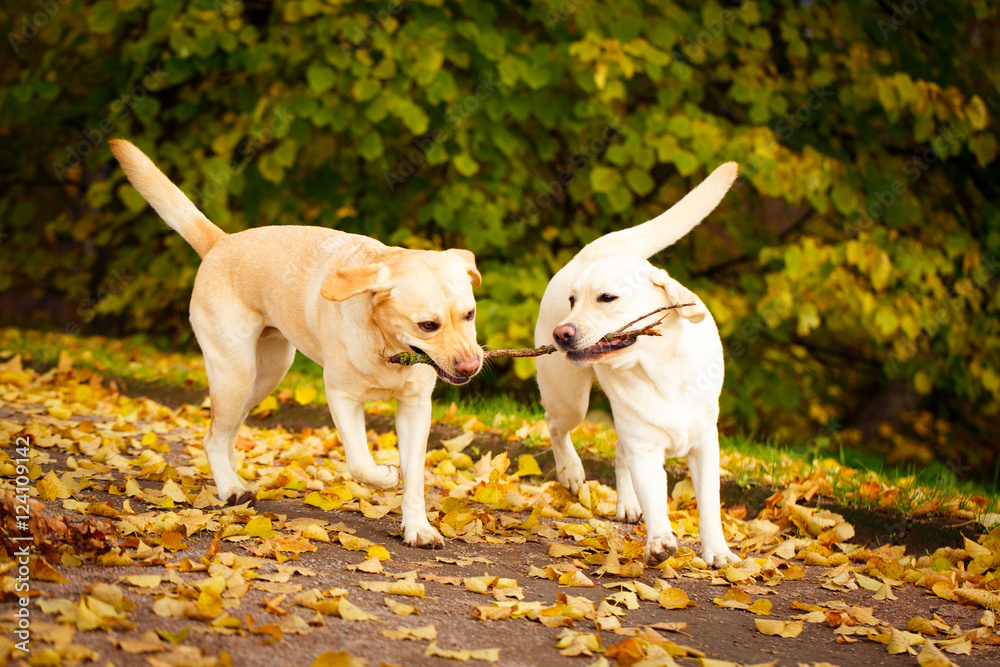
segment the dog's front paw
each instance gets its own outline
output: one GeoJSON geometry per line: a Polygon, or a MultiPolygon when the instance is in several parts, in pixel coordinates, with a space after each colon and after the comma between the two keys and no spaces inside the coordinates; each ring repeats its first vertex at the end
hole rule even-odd
{"type": "Polygon", "coordinates": [[[677,546],[677,536],[672,530],[670,533],[648,537],[644,553],[644,559],[646,564],[652,567],[658,565],[666,560],[675,553],[677,546]]]}
{"type": "Polygon", "coordinates": [[[561,485],[573,494],[577,494],[582,485],[585,483],[585,473],[581,462],[577,460],[565,466],[557,468],[557,478],[561,485]]]}
{"type": "Polygon", "coordinates": [[[719,545],[703,545],[700,554],[700,556],[709,567],[717,569],[728,563],[740,563],[742,559],[727,548],[725,544],[719,545]]]}
{"type": "Polygon", "coordinates": [[[230,496],[226,502],[229,506],[238,506],[248,502],[251,507],[256,506],[256,496],[253,491],[244,489],[242,492],[230,496]]]}
{"type": "Polygon", "coordinates": [[[238,481],[234,480],[231,484],[217,484],[217,497],[229,506],[237,506],[249,502],[254,503],[256,499],[255,495],[255,491],[246,488],[238,481]]]}
{"type": "Polygon", "coordinates": [[[412,529],[404,524],[404,543],[409,546],[419,548],[439,549],[444,547],[444,539],[436,529],[428,524],[412,529]]]}
{"type": "Polygon", "coordinates": [[[638,500],[633,492],[629,495],[619,491],[616,506],[616,520],[621,522],[632,523],[638,523],[641,517],[642,513],[638,500]]]}
{"type": "Polygon", "coordinates": [[[374,489],[386,489],[398,487],[401,477],[400,468],[393,465],[376,465],[362,470],[350,470],[351,474],[359,482],[374,489]]]}

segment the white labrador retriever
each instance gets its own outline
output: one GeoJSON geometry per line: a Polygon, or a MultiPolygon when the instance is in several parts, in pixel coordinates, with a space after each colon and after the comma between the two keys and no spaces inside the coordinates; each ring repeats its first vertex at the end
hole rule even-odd
{"type": "Polygon", "coordinates": [[[318,227],[296,226],[266,226],[228,235],[206,218],[194,205],[141,151],[127,141],[113,140],[110,145],[130,181],[170,227],[179,232],[203,258],[194,286],[190,310],[191,324],[204,354],[213,414],[204,447],[220,499],[238,504],[254,498],[236,473],[236,435],[251,409],[272,392],[287,373],[297,349],[322,366],[329,407],[345,451],[349,472],[357,481],[375,488],[392,488],[400,482],[400,468],[376,464],[367,444],[363,404],[366,400],[398,398],[397,430],[403,482],[402,519],[405,543],[412,546],[443,547],[443,539],[427,520],[424,496],[424,463],[431,418],[431,395],[437,376],[454,385],[467,383],[481,368],[483,352],[476,340],[474,287],[481,283],[472,252],[464,250],[418,251],[385,246],[374,239],[318,227]],[[413,350],[427,353],[435,364],[404,366],[387,363],[385,356],[413,350]]]}
{"type": "MultiPolygon", "coordinates": [[[[586,476],[569,434],[586,415],[591,386],[595,377],[610,399],[618,437],[615,465],[618,497],[616,519],[636,523],[641,515],[645,518],[647,537],[644,559],[652,566],[663,561],[677,549],[677,538],[668,518],[667,483],[663,465],[665,457],[687,456],[698,506],[702,558],[713,567],[740,560],[727,546],[721,525],[719,451],[717,424],[723,375],[723,350],[715,322],[699,298],[646,259],[684,236],[717,206],[737,176],[737,164],[728,162],[714,171],[704,182],[661,216],[636,227],[609,234],[589,244],[552,278],[542,299],[535,335],[536,345],[554,344],[568,354],[544,356],[537,359],[538,381],[560,482],[575,494],[586,476]],[[657,329],[662,334],[606,343],[600,339],[659,307],[691,303],[667,315],[657,329]]],[[[652,324],[655,318],[635,325],[652,324]]]]}

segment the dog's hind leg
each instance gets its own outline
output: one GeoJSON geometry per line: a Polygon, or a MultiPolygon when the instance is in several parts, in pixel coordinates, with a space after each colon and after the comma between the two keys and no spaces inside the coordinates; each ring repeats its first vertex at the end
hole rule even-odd
{"type": "Polygon", "coordinates": [[[729,550],[724,535],[721,520],[720,485],[720,462],[717,426],[713,426],[697,437],[697,441],[686,459],[691,475],[697,502],[699,518],[699,535],[701,543],[701,558],[711,567],[720,567],[728,562],[739,562],[740,558],[729,550]]]}
{"type": "Polygon", "coordinates": [[[210,469],[217,488],[219,498],[231,504],[240,504],[253,499],[253,494],[245,488],[234,467],[235,444],[239,430],[252,407],[257,370],[257,343],[264,325],[245,317],[246,313],[231,313],[209,312],[195,307],[192,303],[191,322],[204,355],[211,401],[211,420],[204,446],[210,469]],[[240,322],[239,328],[220,328],[217,322],[240,322]]]}
{"type": "Polygon", "coordinates": [[[578,453],[573,445],[570,434],[584,419],[589,403],[589,395],[593,380],[593,370],[578,367],[564,358],[552,355],[540,357],[536,361],[538,382],[547,425],[550,433],[558,481],[574,495],[585,481],[585,472],[578,453]]]}
{"type": "MultiPolygon", "coordinates": [[[[251,395],[248,403],[245,407],[242,421],[245,421],[250,411],[273,392],[287,373],[294,359],[295,349],[277,329],[267,327],[262,332],[257,340],[255,359],[255,373],[251,395]]],[[[229,449],[229,456],[232,466],[236,470],[236,451],[234,446],[229,449]]]]}

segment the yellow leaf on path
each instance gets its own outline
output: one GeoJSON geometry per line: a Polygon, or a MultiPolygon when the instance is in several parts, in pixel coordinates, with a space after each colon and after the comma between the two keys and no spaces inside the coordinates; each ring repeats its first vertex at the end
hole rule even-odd
{"type": "Polygon", "coordinates": [[[889,640],[887,646],[888,653],[892,655],[909,652],[914,654],[917,652],[909,647],[924,642],[924,638],[916,634],[902,631],[896,628],[891,628],[889,640]]]}
{"type": "Polygon", "coordinates": [[[67,499],[72,497],[72,492],[55,474],[51,469],[42,479],[37,481],[36,488],[40,498],[47,501],[58,499],[67,499]]]}
{"type": "Polygon", "coordinates": [[[274,537],[278,534],[273,530],[271,520],[263,516],[257,516],[250,520],[244,527],[245,534],[252,537],[257,537],[267,539],[274,537]]]}
{"type": "Polygon", "coordinates": [[[659,602],[660,606],[666,609],[682,609],[691,606],[696,606],[696,603],[690,599],[684,591],[678,588],[668,588],[660,591],[659,602]]]}
{"type": "Polygon", "coordinates": [[[761,598],[749,605],[748,610],[752,613],[759,615],[769,615],[772,608],[772,604],[768,599],[761,598]]]}
{"type": "Polygon", "coordinates": [[[361,588],[374,592],[393,595],[398,595],[420,597],[425,597],[425,589],[423,584],[407,581],[395,581],[391,582],[379,581],[361,581],[359,584],[361,588]]]}
{"type": "Polygon", "coordinates": [[[436,626],[432,625],[414,628],[405,627],[401,627],[396,630],[382,630],[382,634],[388,638],[397,640],[434,641],[437,637],[436,626]]]}
{"type": "MultiPolygon", "coordinates": [[[[995,612],[1000,610],[1000,596],[981,589],[963,588],[957,588],[952,591],[954,598],[963,603],[973,603],[995,612]]],[[[937,593],[937,583],[934,587],[934,592],[937,593]]]]}
{"type": "Polygon", "coordinates": [[[343,651],[337,652],[329,651],[320,655],[311,663],[310,667],[359,667],[368,663],[366,661],[352,658],[347,651],[343,651]]]}
{"type": "Polygon", "coordinates": [[[126,582],[138,588],[154,589],[159,586],[162,580],[161,575],[132,575],[124,577],[126,582]]]}
{"type": "Polygon", "coordinates": [[[302,532],[302,537],[303,537],[312,541],[318,541],[326,543],[331,542],[328,533],[321,526],[315,525],[308,525],[302,532]]]}
{"type": "Polygon", "coordinates": [[[383,545],[373,545],[366,550],[367,555],[371,558],[375,558],[380,561],[386,561],[391,559],[391,554],[383,545]]]}
{"type": "Polygon", "coordinates": [[[294,392],[294,400],[301,405],[308,405],[312,403],[317,396],[317,391],[313,385],[299,385],[294,392]]]}
{"type": "Polygon", "coordinates": [[[143,499],[144,493],[141,487],[134,478],[127,478],[125,485],[125,491],[126,495],[139,499],[143,499]]]}
{"type": "Polygon", "coordinates": [[[360,563],[348,565],[346,569],[350,571],[369,573],[382,573],[383,569],[381,562],[377,557],[372,557],[360,563]]]}
{"type": "Polygon", "coordinates": [[[787,638],[792,638],[796,637],[802,632],[803,626],[803,621],[789,621],[765,619],[755,619],[755,623],[757,630],[763,634],[770,636],[779,636],[787,638]]]}
{"type": "Polygon", "coordinates": [[[898,598],[892,593],[891,588],[888,584],[883,583],[874,595],[874,599],[879,601],[886,600],[897,600],[898,598]]]}
{"type": "Polygon", "coordinates": [[[260,645],[269,645],[277,642],[283,640],[283,631],[277,624],[267,624],[254,627],[251,615],[246,613],[246,621],[247,627],[251,634],[263,635],[267,635],[268,639],[260,640],[260,645]]]}
{"type": "Polygon", "coordinates": [[[182,630],[175,632],[169,632],[165,630],[159,629],[155,631],[157,635],[173,644],[179,644],[187,639],[190,629],[190,625],[182,630]]]}
{"type": "Polygon", "coordinates": [[[582,655],[591,657],[595,654],[603,651],[601,639],[598,635],[591,633],[586,633],[576,632],[565,628],[558,636],[557,646],[561,655],[569,657],[574,657],[582,655]]]}
{"type": "Polygon", "coordinates": [[[386,597],[383,601],[392,613],[399,615],[419,615],[419,609],[414,606],[398,602],[390,598],[386,597]]]}
{"type": "Polygon", "coordinates": [[[939,642],[938,646],[948,653],[959,655],[971,655],[972,643],[971,639],[962,637],[958,637],[956,638],[939,642]]]}
{"type": "Polygon", "coordinates": [[[542,474],[539,465],[534,457],[529,454],[523,454],[518,459],[518,468],[515,474],[517,477],[538,476],[542,474]]]}
{"type": "Polygon", "coordinates": [[[187,497],[179,485],[171,479],[168,479],[164,484],[162,491],[164,495],[170,498],[177,503],[188,503],[189,501],[187,497]]]}
{"type": "Polygon", "coordinates": [[[944,582],[938,582],[932,585],[932,592],[939,597],[946,600],[955,601],[956,597],[953,587],[949,584],[944,582]]]}
{"type": "Polygon", "coordinates": [[[571,587],[594,587],[595,585],[593,581],[588,578],[581,572],[577,570],[573,570],[562,575],[558,578],[559,585],[571,587]]]}
{"type": "Polygon", "coordinates": [[[61,574],[42,557],[36,557],[31,560],[30,566],[30,577],[35,580],[51,582],[61,584],[66,583],[70,581],[61,574]]]}
{"type": "Polygon", "coordinates": [[[346,599],[340,597],[339,602],[338,616],[344,620],[349,621],[356,621],[379,620],[375,617],[365,612],[346,599]]]}
{"type": "Polygon", "coordinates": [[[436,641],[432,641],[425,650],[424,655],[428,657],[442,657],[461,661],[476,660],[481,660],[489,662],[497,662],[499,657],[500,648],[469,650],[452,650],[442,649],[438,647],[436,641]]]}
{"type": "Polygon", "coordinates": [[[884,584],[880,581],[866,576],[856,571],[854,575],[857,582],[864,589],[871,591],[878,591],[884,584]]]}
{"type": "Polygon", "coordinates": [[[156,600],[153,604],[152,608],[154,613],[160,617],[169,618],[181,618],[183,610],[183,601],[173,598],[163,597],[156,600]]]}
{"type": "Polygon", "coordinates": [[[920,667],[958,667],[955,663],[950,660],[933,642],[928,640],[924,642],[921,650],[917,657],[918,663],[920,667]]]}
{"type": "Polygon", "coordinates": [[[463,433],[456,437],[448,440],[442,440],[441,444],[449,453],[460,452],[464,449],[471,443],[475,436],[473,432],[469,431],[463,433]]]}
{"type": "Polygon", "coordinates": [[[691,625],[687,622],[659,622],[645,626],[653,629],[674,632],[681,632],[691,625]]]}
{"type": "Polygon", "coordinates": [[[549,557],[570,557],[574,558],[580,556],[584,553],[585,548],[580,546],[562,543],[563,542],[553,542],[549,544],[549,557]]]}
{"type": "Polygon", "coordinates": [[[62,406],[54,406],[48,408],[48,413],[56,419],[63,420],[69,420],[73,415],[72,411],[62,406]]]}
{"type": "Polygon", "coordinates": [[[370,519],[381,519],[392,510],[392,505],[374,505],[363,498],[359,499],[359,505],[364,516],[370,519]]]}

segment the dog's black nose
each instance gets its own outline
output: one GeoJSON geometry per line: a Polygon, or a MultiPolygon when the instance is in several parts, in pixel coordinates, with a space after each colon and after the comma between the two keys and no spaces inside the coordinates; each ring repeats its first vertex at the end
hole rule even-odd
{"type": "Polygon", "coordinates": [[[575,326],[571,324],[562,324],[554,329],[553,336],[556,342],[566,345],[571,343],[577,332],[575,326]]]}

